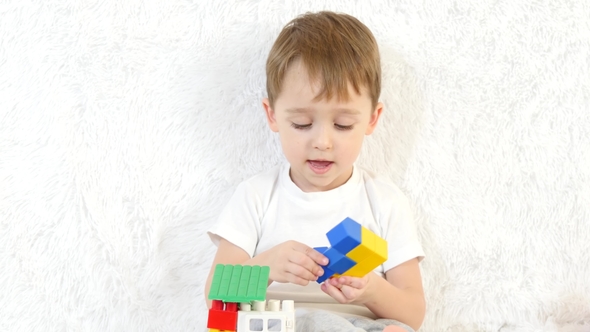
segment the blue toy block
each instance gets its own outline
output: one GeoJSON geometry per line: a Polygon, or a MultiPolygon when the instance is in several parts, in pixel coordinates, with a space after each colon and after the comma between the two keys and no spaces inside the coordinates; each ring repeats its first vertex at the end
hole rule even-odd
{"type": "Polygon", "coordinates": [[[329,247],[314,247],[313,249],[323,254],[328,248],[329,247]]]}
{"type": "Polygon", "coordinates": [[[321,247],[313,248],[328,258],[329,262],[327,266],[323,266],[324,270],[324,274],[322,277],[326,277],[327,271],[325,270],[331,271],[330,276],[336,273],[342,274],[351,268],[356,265],[356,262],[348,257],[339,252],[335,248],[321,247]]]}
{"type": "MultiPolygon", "coordinates": [[[[328,247],[314,247],[313,249],[317,251],[325,256],[325,252],[330,248],[328,247]]],[[[322,266],[326,266],[328,265],[323,265],[319,264],[322,266]]],[[[329,266],[329,263],[328,264],[329,266]]]]}
{"type": "Polygon", "coordinates": [[[333,247],[327,250],[323,253],[329,260],[328,268],[338,274],[342,274],[351,268],[356,265],[356,262],[342,254],[333,247]]]}
{"type": "Polygon", "coordinates": [[[335,272],[331,270],[327,267],[323,267],[324,274],[318,278],[317,283],[321,283],[333,276],[335,273],[335,272]]]}
{"type": "Polygon", "coordinates": [[[358,246],[361,242],[361,225],[355,221],[349,218],[346,218],[340,223],[328,232],[327,236],[331,246],[341,253],[346,254],[358,246]]]}
{"type": "MultiPolygon", "coordinates": [[[[327,266],[322,266],[323,271],[324,271],[323,275],[318,278],[317,283],[321,283],[333,276],[336,273],[327,266]]],[[[330,248],[326,247],[315,247],[314,249],[319,252],[325,255],[325,252],[330,248]]]]}

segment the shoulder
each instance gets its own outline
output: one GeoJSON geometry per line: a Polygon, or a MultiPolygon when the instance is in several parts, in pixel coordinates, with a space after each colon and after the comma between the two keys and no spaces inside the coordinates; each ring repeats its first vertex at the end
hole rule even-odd
{"type": "Polygon", "coordinates": [[[259,173],[245,180],[239,184],[238,189],[239,191],[243,191],[260,196],[265,196],[276,189],[281,173],[284,168],[284,165],[277,165],[277,166],[259,173]]]}
{"type": "Polygon", "coordinates": [[[359,167],[360,176],[366,190],[369,200],[380,202],[387,202],[389,206],[393,203],[407,204],[407,198],[400,188],[387,177],[359,167]]]}
{"type": "Polygon", "coordinates": [[[388,178],[365,169],[361,169],[360,173],[364,188],[363,192],[366,198],[375,219],[380,224],[392,222],[392,219],[399,220],[406,220],[411,213],[411,207],[408,199],[401,189],[388,178]]]}

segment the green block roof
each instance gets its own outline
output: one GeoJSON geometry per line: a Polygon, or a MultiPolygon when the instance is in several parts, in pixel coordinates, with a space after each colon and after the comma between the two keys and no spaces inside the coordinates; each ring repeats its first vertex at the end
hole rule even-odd
{"type": "Polygon", "coordinates": [[[270,268],[266,266],[222,265],[224,264],[217,264],[214,273],[208,299],[213,300],[220,300],[224,302],[231,302],[240,303],[238,302],[262,301],[266,299],[266,292],[268,283],[270,268]]]}

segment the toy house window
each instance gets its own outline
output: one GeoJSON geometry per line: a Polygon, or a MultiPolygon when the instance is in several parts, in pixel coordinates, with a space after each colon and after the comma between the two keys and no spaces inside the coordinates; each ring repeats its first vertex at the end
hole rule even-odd
{"type": "Polygon", "coordinates": [[[282,331],[281,320],[279,319],[269,319],[268,322],[268,331],[282,331]]]}
{"type": "Polygon", "coordinates": [[[263,328],[263,320],[261,319],[250,319],[249,322],[249,331],[264,331],[263,328]]]}

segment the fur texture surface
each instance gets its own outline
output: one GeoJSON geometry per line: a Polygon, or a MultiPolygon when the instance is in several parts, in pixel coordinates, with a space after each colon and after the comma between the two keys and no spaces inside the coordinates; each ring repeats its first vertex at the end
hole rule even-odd
{"type": "Polygon", "coordinates": [[[284,160],[276,136],[266,127],[260,102],[265,93],[264,61],[275,37],[287,22],[301,13],[326,9],[353,14],[371,28],[380,44],[384,74],[382,99],[387,110],[376,132],[367,139],[358,163],[392,178],[410,198],[427,258],[421,264],[428,306],[422,331],[590,331],[590,5],[585,0],[523,1],[492,0],[360,1],[238,1],[144,1],[88,0],[37,1],[3,0],[0,9],[0,331],[204,331],[207,318],[202,289],[215,251],[205,233],[239,182],[284,160]]]}

